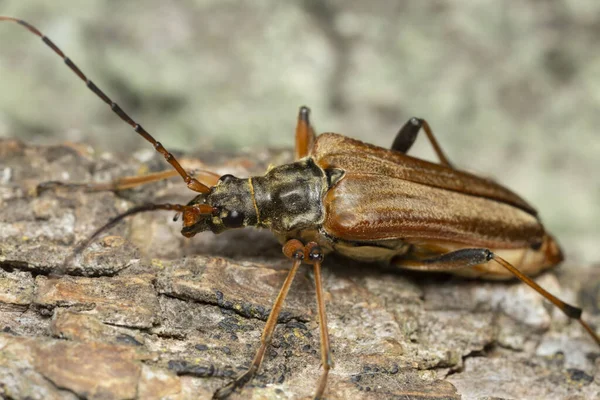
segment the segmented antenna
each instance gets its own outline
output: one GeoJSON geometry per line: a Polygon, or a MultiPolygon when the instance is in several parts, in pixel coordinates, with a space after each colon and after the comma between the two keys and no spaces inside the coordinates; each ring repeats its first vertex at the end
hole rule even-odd
{"type": "Polygon", "coordinates": [[[133,128],[139,135],[152,144],[156,151],[163,155],[166,160],[179,174],[182,177],[188,188],[196,192],[207,193],[210,191],[209,187],[201,183],[196,179],[190,176],[183,168],[174,156],[164,148],[162,144],[154,139],[142,126],[135,121],[126,113],[121,108],[118,104],[114,102],[88,78],[49,38],[44,35],[35,27],[25,21],[16,18],[4,16],[0,16],[0,21],[10,21],[15,22],[26,28],[32,33],[40,37],[44,43],[63,59],[65,63],[81,80],[85,82],[86,86],[110,107],[112,111],[133,128]]]}

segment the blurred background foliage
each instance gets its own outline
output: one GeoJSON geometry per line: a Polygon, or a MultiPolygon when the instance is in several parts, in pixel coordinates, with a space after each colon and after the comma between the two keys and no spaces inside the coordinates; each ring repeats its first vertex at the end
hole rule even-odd
{"type": "MultiPolygon", "coordinates": [[[[537,206],[545,223],[559,238],[572,262],[600,262],[600,51],[600,3],[596,0],[527,0],[511,2],[492,0],[404,0],[311,0],[285,1],[197,0],[166,1],[73,0],[0,0],[0,13],[26,19],[52,38],[99,86],[170,149],[223,151],[270,147],[292,148],[297,106],[310,105],[317,130],[337,132],[388,147],[399,127],[411,116],[427,117],[448,155],[459,166],[500,180],[537,206]]],[[[149,146],[109,111],[37,38],[15,24],[0,23],[0,135],[40,143],[55,143],[67,140],[87,143],[102,151],[129,152],[149,146]]],[[[425,141],[420,139],[413,154],[428,158],[433,156],[425,141]]]]}

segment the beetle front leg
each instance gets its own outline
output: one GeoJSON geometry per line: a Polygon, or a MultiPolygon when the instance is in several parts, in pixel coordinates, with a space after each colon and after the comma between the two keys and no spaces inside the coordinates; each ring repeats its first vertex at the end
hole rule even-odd
{"type": "Polygon", "coordinates": [[[331,354],[327,324],[325,304],[323,297],[322,281],[321,276],[321,264],[323,260],[323,253],[321,248],[315,242],[311,242],[306,247],[306,256],[308,264],[313,262],[317,303],[319,319],[320,337],[320,343],[321,359],[323,370],[318,382],[314,398],[321,399],[325,389],[329,371],[333,366],[333,360],[331,354]]]}
{"type": "Polygon", "coordinates": [[[423,259],[409,258],[405,259],[399,258],[392,261],[395,265],[405,269],[436,271],[440,272],[486,264],[493,261],[505,268],[520,280],[535,290],[557,307],[568,317],[577,320],[600,346],[600,338],[594,331],[587,322],[581,318],[582,310],[561,300],[544,289],[533,280],[524,274],[514,266],[488,249],[482,248],[472,248],[470,249],[461,249],[430,258],[421,258],[423,259]]]}
{"type": "Polygon", "coordinates": [[[426,120],[414,117],[408,120],[403,127],[399,131],[390,149],[404,153],[406,153],[412,146],[421,128],[424,130],[433,148],[436,153],[441,164],[453,168],[453,166],[445,155],[438,143],[429,125],[426,120]]]}
{"type": "Polygon", "coordinates": [[[323,260],[323,251],[317,243],[311,242],[304,246],[297,239],[291,239],[284,245],[283,252],[286,257],[293,259],[294,263],[276,299],[261,336],[261,344],[248,370],[214,393],[213,399],[224,399],[231,395],[235,390],[241,388],[252,379],[260,367],[267,348],[271,341],[278,317],[294,277],[300,265],[303,261],[309,264],[313,264],[315,277],[316,292],[320,329],[321,356],[322,360],[323,371],[319,379],[315,393],[314,399],[321,399],[325,389],[329,370],[333,367],[333,363],[330,350],[321,275],[321,264],[323,260]]]}
{"type": "MultiPolygon", "coordinates": [[[[110,182],[104,183],[73,183],[54,181],[42,182],[37,187],[37,193],[40,194],[45,191],[62,189],[69,190],[82,190],[86,192],[111,191],[116,192],[134,188],[148,184],[168,179],[179,175],[177,171],[173,170],[160,171],[162,172],[151,173],[140,176],[130,176],[116,179],[110,182]]],[[[195,171],[192,175],[203,184],[210,187],[216,185],[220,175],[205,170],[195,171]]]]}
{"type": "Polygon", "coordinates": [[[213,399],[224,399],[231,395],[235,390],[241,388],[252,379],[258,370],[261,364],[268,345],[270,344],[274,330],[276,326],[278,317],[290,287],[298,269],[304,258],[304,247],[300,241],[294,239],[287,242],[283,247],[283,251],[286,256],[294,260],[294,262],[276,299],[261,336],[261,344],[248,370],[239,376],[233,381],[216,391],[213,396],[213,399]]]}

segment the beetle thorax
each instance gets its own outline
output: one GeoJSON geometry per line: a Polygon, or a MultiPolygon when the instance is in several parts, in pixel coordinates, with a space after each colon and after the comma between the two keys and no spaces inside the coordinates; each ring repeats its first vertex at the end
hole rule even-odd
{"type": "Polygon", "coordinates": [[[323,224],[324,212],[322,201],[323,196],[328,187],[326,172],[315,164],[311,158],[306,158],[297,162],[276,167],[268,171],[264,176],[251,178],[251,182],[258,219],[256,225],[270,229],[275,232],[282,233],[303,229],[308,229],[323,224]]]}

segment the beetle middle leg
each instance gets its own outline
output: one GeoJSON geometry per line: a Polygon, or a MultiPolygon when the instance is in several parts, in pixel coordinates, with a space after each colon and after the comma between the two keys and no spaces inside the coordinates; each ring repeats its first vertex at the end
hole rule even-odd
{"type": "Polygon", "coordinates": [[[286,242],[283,248],[283,253],[294,262],[276,299],[261,336],[261,344],[248,370],[231,382],[218,390],[213,394],[213,399],[225,399],[237,389],[241,388],[252,379],[260,367],[276,326],[278,317],[290,287],[299,267],[303,262],[313,264],[314,269],[317,303],[319,316],[321,351],[323,370],[318,382],[314,398],[320,399],[325,389],[329,370],[333,365],[329,344],[321,277],[321,265],[323,258],[323,252],[317,243],[311,242],[304,246],[299,240],[293,239],[286,242]]]}
{"type": "Polygon", "coordinates": [[[310,123],[309,117],[310,113],[310,109],[305,106],[301,106],[299,112],[296,130],[295,149],[295,159],[297,160],[308,155],[313,145],[316,136],[313,128],[310,123]]]}
{"type": "Polygon", "coordinates": [[[489,263],[493,261],[505,268],[520,280],[536,291],[562,311],[568,317],[577,320],[600,346],[600,338],[594,331],[587,322],[581,318],[582,310],[561,300],[544,289],[533,280],[527,276],[510,263],[488,249],[482,248],[468,248],[450,252],[429,258],[402,258],[394,259],[393,263],[398,266],[405,269],[436,271],[440,272],[472,267],[489,263]]]}
{"type": "Polygon", "coordinates": [[[399,131],[391,147],[391,149],[399,152],[406,153],[413,145],[420,130],[423,129],[437,156],[441,164],[453,168],[453,166],[448,159],[438,143],[427,121],[420,118],[413,117],[407,121],[399,131]]]}

